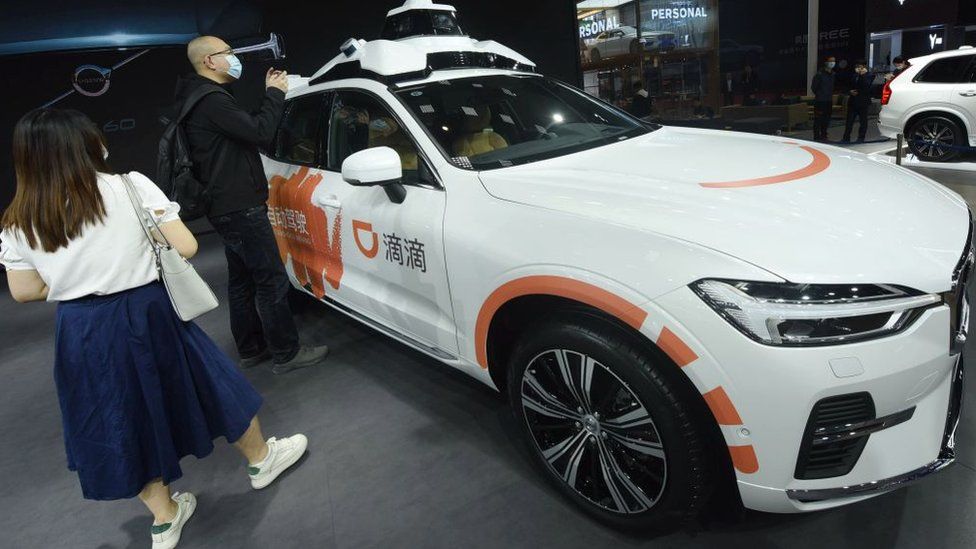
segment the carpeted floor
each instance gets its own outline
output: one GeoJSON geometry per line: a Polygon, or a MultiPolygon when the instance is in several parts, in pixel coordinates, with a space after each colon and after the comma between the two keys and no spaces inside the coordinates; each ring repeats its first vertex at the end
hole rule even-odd
{"type": "MultiPolygon", "coordinates": [[[[657,538],[632,537],[607,529],[579,513],[537,474],[519,443],[505,402],[489,389],[322,306],[307,302],[297,311],[304,340],[327,343],[334,349],[327,363],[314,369],[274,377],[266,367],[246,372],[267,400],[261,415],[267,434],[307,433],[311,450],[300,466],[264,492],[251,491],[238,453],[222,442],[208,460],[185,459],[185,475],[174,488],[196,492],[200,502],[195,516],[185,529],[181,548],[450,548],[505,547],[602,548],[606,547],[713,548],[971,548],[976,546],[976,414],[964,406],[957,465],[922,484],[841,509],[799,516],[746,513],[741,520],[707,516],[703,526],[657,538]]],[[[139,501],[91,502],[82,500],[76,477],[66,470],[58,408],[51,377],[54,306],[46,304],[18,305],[0,285],[0,472],[0,548],[100,548],[149,547],[149,519],[139,501]]],[[[196,265],[223,296],[227,277],[220,243],[211,235],[203,238],[196,265]]],[[[205,316],[200,323],[224,349],[234,352],[225,308],[205,316]]],[[[976,401],[971,374],[966,393],[970,404],[976,401]]]]}

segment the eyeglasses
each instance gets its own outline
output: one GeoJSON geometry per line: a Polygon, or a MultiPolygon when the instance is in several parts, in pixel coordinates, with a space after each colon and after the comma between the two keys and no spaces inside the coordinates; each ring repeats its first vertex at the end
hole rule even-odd
{"type": "Polygon", "coordinates": [[[211,57],[216,55],[220,55],[233,54],[233,48],[228,48],[223,50],[216,52],[207,55],[207,57],[211,57]]]}

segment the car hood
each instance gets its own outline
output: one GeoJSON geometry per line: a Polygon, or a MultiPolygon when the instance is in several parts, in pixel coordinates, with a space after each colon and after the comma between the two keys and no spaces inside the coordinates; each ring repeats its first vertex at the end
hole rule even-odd
{"type": "Polygon", "coordinates": [[[503,200],[584,216],[684,240],[731,255],[795,283],[875,283],[898,284],[929,292],[947,291],[968,237],[969,215],[965,201],[941,185],[901,168],[844,149],[783,138],[705,130],[665,127],[643,137],[549,160],[480,173],[488,193],[503,200]]]}

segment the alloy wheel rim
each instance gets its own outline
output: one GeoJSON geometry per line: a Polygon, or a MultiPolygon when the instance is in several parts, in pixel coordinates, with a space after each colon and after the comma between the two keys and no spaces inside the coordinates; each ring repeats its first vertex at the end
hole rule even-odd
{"type": "Polygon", "coordinates": [[[912,137],[916,144],[917,150],[920,155],[929,158],[941,158],[947,155],[950,151],[955,142],[955,137],[953,129],[949,126],[940,122],[934,121],[925,123],[915,130],[912,137]]]}
{"type": "Polygon", "coordinates": [[[605,510],[621,514],[637,514],[651,509],[661,497],[667,483],[667,461],[661,438],[649,412],[632,389],[610,369],[588,355],[565,349],[551,349],[539,354],[528,363],[521,384],[521,402],[526,422],[536,447],[552,472],[582,497],[605,510]]]}

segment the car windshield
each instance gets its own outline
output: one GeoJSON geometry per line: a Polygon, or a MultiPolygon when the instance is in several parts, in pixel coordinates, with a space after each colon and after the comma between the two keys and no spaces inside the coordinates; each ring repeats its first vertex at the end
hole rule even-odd
{"type": "Polygon", "coordinates": [[[424,125],[452,163],[459,167],[480,170],[495,169],[547,159],[606,145],[648,133],[652,128],[627,114],[582,92],[550,79],[533,76],[497,75],[436,82],[406,88],[397,93],[419,122],[424,125]]]}

